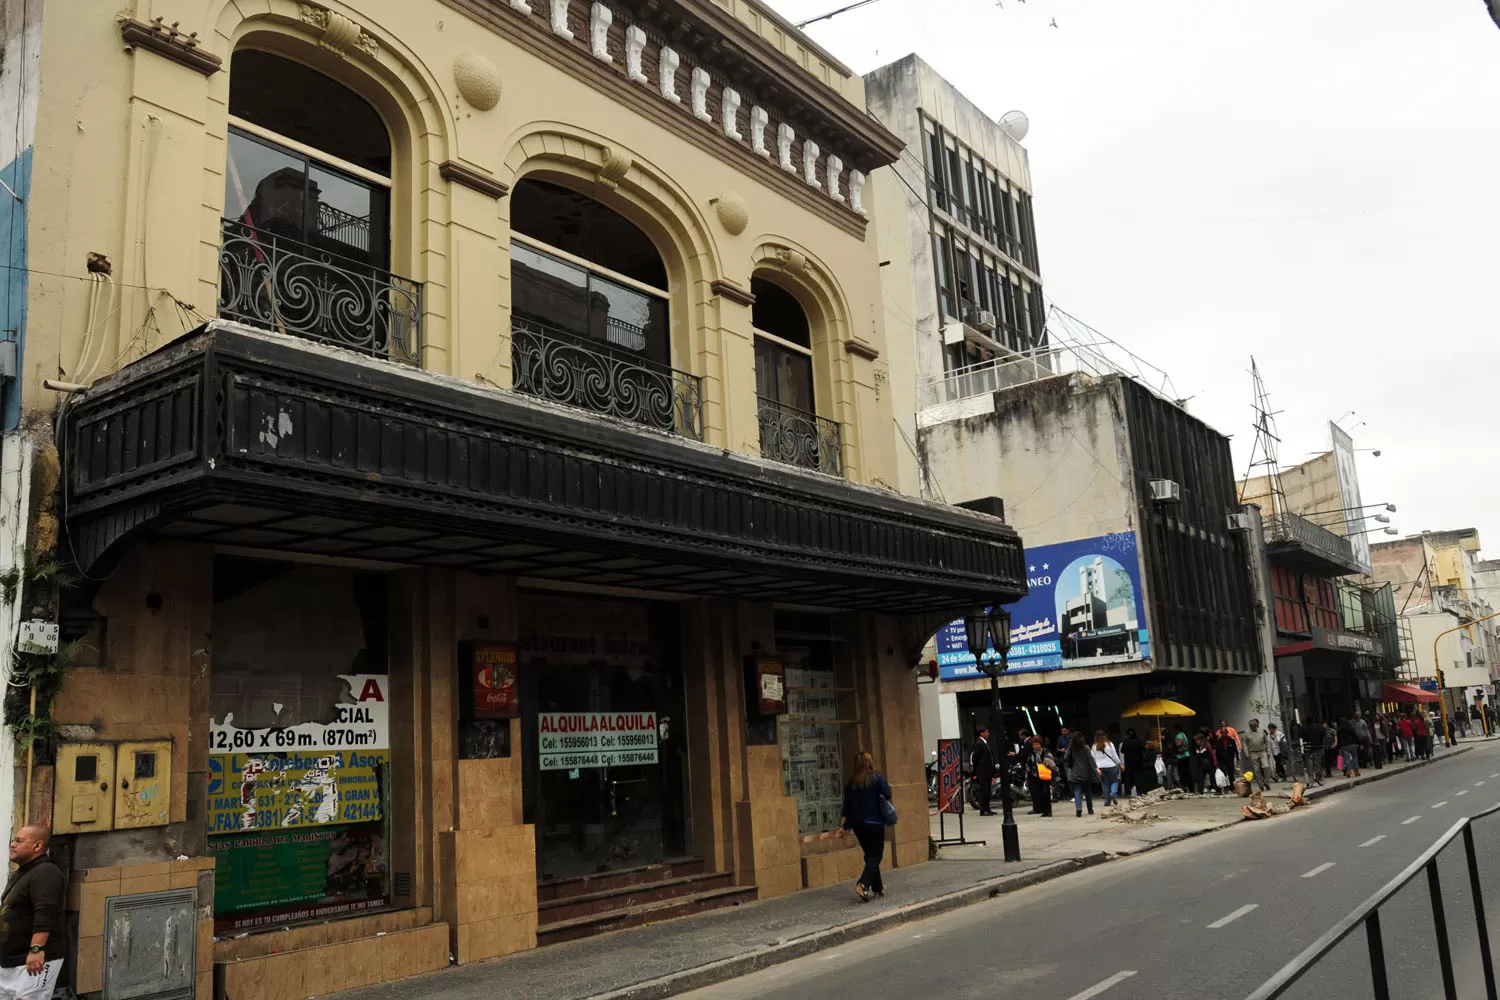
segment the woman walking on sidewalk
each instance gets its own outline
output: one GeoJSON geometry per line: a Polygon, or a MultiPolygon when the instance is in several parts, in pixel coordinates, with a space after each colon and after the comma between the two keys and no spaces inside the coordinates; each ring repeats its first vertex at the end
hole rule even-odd
{"type": "Polygon", "coordinates": [[[1045,749],[1040,736],[1032,736],[1025,758],[1025,771],[1028,785],[1032,798],[1032,814],[1050,817],[1052,813],[1052,783],[1057,767],[1057,763],[1050,753],[1045,749]]]}
{"type": "Polygon", "coordinates": [[[1099,770],[1105,807],[1115,803],[1115,791],[1123,765],[1120,753],[1103,730],[1096,730],[1092,752],[1095,765],[1099,770]]]}
{"type": "Polygon", "coordinates": [[[883,858],[886,836],[886,819],[881,800],[889,803],[892,795],[891,788],[885,777],[875,770],[872,755],[867,752],[857,752],[854,758],[853,775],[845,786],[842,813],[838,837],[852,831],[862,850],[865,864],[855,891],[862,902],[868,902],[871,892],[877,897],[883,897],[883,882],[880,867],[883,858]]]}
{"type": "Polygon", "coordinates": [[[1073,733],[1064,765],[1073,794],[1076,815],[1082,817],[1085,800],[1090,816],[1094,813],[1091,787],[1094,780],[1101,777],[1099,769],[1095,764],[1093,754],[1081,733],[1073,733]]]}

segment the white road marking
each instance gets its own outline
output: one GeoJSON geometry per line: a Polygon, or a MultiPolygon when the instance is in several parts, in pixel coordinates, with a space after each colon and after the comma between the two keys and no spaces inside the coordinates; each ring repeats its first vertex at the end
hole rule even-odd
{"type": "Polygon", "coordinates": [[[1417,821],[1422,817],[1419,815],[1415,815],[1403,820],[1401,825],[1408,825],[1417,821]]]}
{"type": "Polygon", "coordinates": [[[1258,904],[1248,904],[1237,909],[1221,919],[1207,925],[1207,929],[1219,929],[1231,923],[1258,908],[1258,904]]]}
{"type": "Polygon", "coordinates": [[[1468,794],[1468,790],[1461,790],[1456,793],[1456,796],[1462,796],[1468,794]]]}
{"type": "Polygon", "coordinates": [[[1500,773],[1494,773],[1490,775],[1490,778],[1500,778],[1500,773]]]}
{"type": "Polygon", "coordinates": [[[1474,783],[1474,787],[1480,787],[1485,784],[1487,779],[1482,779],[1474,783]]]}
{"type": "Polygon", "coordinates": [[[1336,863],[1328,862],[1320,865],[1302,875],[1301,878],[1312,878],[1333,867],[1336,863]]]}
{"type": "Polygon", "coordinates": [[[1434,804],[1431,808],[1436,809],[1443,808],[1448,804],[1448,800],[1444,800],[1434,804]]]}
{"type": "Polygon", "coordinates": [[[1114,986],[1137,974],[1137,971],[1122,971],[1071,997],[1067,1000],[1089,1000],[1100,995],[1114,986]]]}
{"type": "Polygon", "coordinates": [[[1386,838],[1386,835],[1378,835],[1359,845],[1359,847],[1363,848],[1372,846],[1377,843],[1386,838]]]}

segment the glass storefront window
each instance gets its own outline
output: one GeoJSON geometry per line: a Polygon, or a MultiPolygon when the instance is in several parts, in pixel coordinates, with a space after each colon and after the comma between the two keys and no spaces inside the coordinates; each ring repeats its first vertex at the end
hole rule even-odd
{"type": "Polygon", "coordinates": [[[386,639],[386,581],[383,576],[334,568],[219,556],[215,563],[208,816],[209,852],[216,860],[215,917],[218,930],[254,929],[371,910],[387,905],[391,739],[386,639]]]}
{"type": "Polygon", "coordinates": [[[523,813],[526,822],[535,824],[538,880],[545,881],[657,863],[687,854],[685,722],[675,609],[671,605],[585,599],[545,593],[522,593],[520,600],[519,657],[524,756],[523,813]]]}
{"type": "Polygon", "coordinates": [[[843,640],[833,636],[831,623],[826,617],[779,613],[777,647],[785,669],[787,712],[779,727],[785,791],[798,802],[799,835],[804,837],[836,831],[841,815],[846,762],[855,749],[844,736],[852,732],[857,716],[856,700],[843,654],[848,650],[843,640]]]}

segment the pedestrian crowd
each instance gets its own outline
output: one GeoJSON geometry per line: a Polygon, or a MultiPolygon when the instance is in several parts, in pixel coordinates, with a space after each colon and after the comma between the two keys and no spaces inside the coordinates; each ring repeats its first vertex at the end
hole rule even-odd
{"type": "Polygon", "coordinates": [[[1350,716],[1301,726],[1300,737],[1290,738],[1275,722],[1263,727],[1259,719],[1251,719],[1243,732],[1221,719],[1216,727],[1204,724],[1193,727],[1174,721],[1149,731],[1144,741],[1134,728],[1096,731],[1092,738],[1064,726],[1055,740],[1024,732],[1010,750],[996,753],[988,727],[982,730],[971,757],[981,815],[992,815],[990,783],[998,773],[1009,782],[1011,769],[1030,797],[1032,815],[1051,816],[1054,802],[1072,798],[1076,817],[1094,813],[1096,787],[1106,807],[1156,785],[1203,796],[1233,794],[1237,779],[1268,792],[1272,782],[1308,777],[1321,765],[1322,776],[1361,777],[1364,767],[1383,768],[1387,762],[1429,759],[1441,728],[1434,717],[1415,709],[1397,713],[1378,712],[1366,718],[1357,708],[1350,716]],[[1302,759],[1300,768],[1293,757],[1293,746],[1302,759]],[[1148,768],[1154,771],[1155,782],[1146,779],[1148,768]]]}

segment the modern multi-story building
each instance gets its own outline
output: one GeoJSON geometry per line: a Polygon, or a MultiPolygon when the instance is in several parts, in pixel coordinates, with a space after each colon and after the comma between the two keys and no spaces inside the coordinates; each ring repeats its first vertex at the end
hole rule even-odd
{"type": "MultiPolygon", "coordinates": [[[[68,985],[90,996],[109,984],[251,1000],[301,998],[679,913],[853,877],[859,853],[828,837],[851,752],[872,750],[896,789],[895,865],[928,857],[914,664],[940,622],[1027,591],[1017,534],[997,518],[894,493],[899,448],[868,173],[897,160],[902,140],[866,114],[863,80],[754,0],[255,0],[143,0],[129,7],[24,0],[8,5],[1,93],[22,110],[5,140],[6,332],[19,356],[6,387],[5,495],[9,609],[25,609],[6,720],[25,738],[16,821],[51,821],[73,889],[68,985]],[[104,945],[137,924],[174,931],[137,933],[129,965],[104,945]]],[[[1005,236],[991,235],[1012,274],[1036,274],[1013,198],[1005,236]]]]}
{"type": "MultiPolygon", "coordinates": [[[[882,257],[885,326],[913,334],[913,342],[894,347],[893,407],[910,443],[916,440],[915,414],[924,404],[916,387],[938,385],[949,375],[968,388],[999,386],[995,378],[1006,362],[1024,356],[1045,363],[1046,319],[1037,247],[1028,156],[1020,140],[1025,137],[1024,115],[1003,124],[994,120],[914,54],[865,75],[865,89],[870,112],[907,146],[895,163],[872,174],[871,186],[884,210],[874,221],[882,257]]],[[[921,481],[911,451],[899,456],[905,484],[921,481]]]]}

